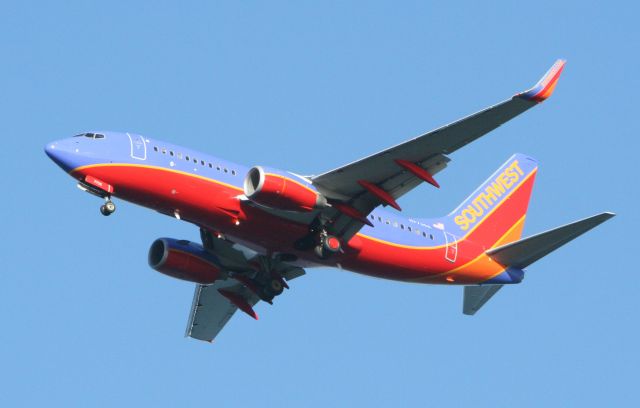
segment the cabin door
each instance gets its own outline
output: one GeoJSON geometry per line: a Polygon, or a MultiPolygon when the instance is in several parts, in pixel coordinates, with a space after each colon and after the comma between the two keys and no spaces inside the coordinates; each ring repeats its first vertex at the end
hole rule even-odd
{"type": "Polygon", "coordinates": [[[139,160],[146,160],[146,154],[147,156],[146,147],[146,142],[141,135],[133,135],[126,133],[129,138],[131,147],[131,158],[139,160]]]}
{"type": "Polygon", "coordinates": [[[446,246],[445,259],[448,261],[452,262],[452,263],[456,261],[458,252],[458,243],[456,238],[453,234],[443,231],[445,238],[446,246]]]}

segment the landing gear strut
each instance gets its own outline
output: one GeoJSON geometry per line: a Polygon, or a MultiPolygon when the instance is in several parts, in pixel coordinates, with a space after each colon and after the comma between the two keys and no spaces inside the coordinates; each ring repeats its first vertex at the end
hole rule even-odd
{"type": "Polygon", "coordinates": [[[101,205],[100,207],[100,211],[104,216],[108,216],[115,212],[116,208],[115,204],[111,201],[110,197],[105,197],[105,204],[101,205]]]}

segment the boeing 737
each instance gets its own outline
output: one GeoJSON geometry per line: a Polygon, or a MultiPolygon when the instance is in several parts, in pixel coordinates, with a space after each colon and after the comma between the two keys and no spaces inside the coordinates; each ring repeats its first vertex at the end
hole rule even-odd
{"type": "Polygon", "coordinates": [[[547,99],[553,92],[566,61],[558,60],[534,87],[472,115],[375,154],[318,175],[301,175],[264,166],[245,167],[210,155],[133,133],[92,131],[46,144],[45,153],[77,182],[79,188],[104,199],[99,211],[107,217],[115,211],[113,196],[193,224],[200,229],[201,243],[161,237],[150,245],[148,264],[160,273],[196,283],[186,336],[212,342],[237,309],[257,319],[254,305],[261,300],[270,304],[289,287],[288,282],[303,275],[308,267],[330,266],[380,278],[417,283],[464,286],[463,314],[474,315],[501,287],[522,282],[527,266],[613,216],[608,211],[522,240],[521,236],[538,165],[535,159],[523,154],[514,154],[463,202],[446,216],[434,218],[408,218],[401,215],[398,199],[422,183],[439,188],[435,175],[446,168],[452,153],[547,99]]]}

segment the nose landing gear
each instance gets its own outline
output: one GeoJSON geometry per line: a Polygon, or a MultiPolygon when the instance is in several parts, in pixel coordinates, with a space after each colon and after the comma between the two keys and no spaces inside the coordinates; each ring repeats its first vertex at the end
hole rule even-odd
{"type": "Polygon", "coordinates": [[[116,208],[115,204],[111,201],[110,197],[105,197],[105,204],[101,205],[100,207],[100,211],[104,216],[108,216],[115,212],[116,208]]]}

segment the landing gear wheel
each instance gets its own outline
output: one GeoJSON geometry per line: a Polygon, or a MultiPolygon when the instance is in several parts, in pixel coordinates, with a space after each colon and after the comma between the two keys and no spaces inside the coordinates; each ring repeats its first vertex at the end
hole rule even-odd
{"type": "Polygon", "coordinates": [[[341,249],[341,244],[340,240],[336,237],[328,234],[323,234],[318,245],[314,247],[314,253],[321,259],[328,259],[332,255],[340,251],[341,249]]]}
{"type": "Polygon", "coordinates": [[[272,279],[269,283],[269,289],[274,295],[275,297],[283,293],[284,287],[279,279],[272,279]]]}
{"type": "Polygon", "coordinates": [[[331,235],[327,235],[323,240],[322,244],[323,246],[327,251],[335,253],[340,251],[341,247],[341,245],[340,240],[336,237],[331,235]]]}
{"type": "Polygon", "coordinates": [[[115,212],[116,208],[115,204],[112,201],[108,200],[100,207],[100,211],[104,216],[108,216],[115,212]]]}
{"type": "Polygon", "coordinates": [[[269,280],[262,290],[263,296],[264,296],[263,300],[271,301],[275,297],[283,293],[284,288],[281,281],[276,278],[269,280]]]}
{"type": "Polygon", "coordinates": [[[115,204],[111,201],[107,201],[105,204],[105,208],[108,212],[112,213],[115,212],[116,208],[115,204]]]}
{"type": "Polygon", "coordinates": [[[314,247],[314,252],[317,257],[321,259],[326,259],[328,258],[330,254],[329,254],[327,250],[326,252],[323,245],[316,245],[318,246],[314,247]]]}
{"type": "Polygon", "coordinates": [[[100,211],[102,215],[107,216],[111,215],[111,212],[107,211],[105,204],[100,206],[100,211]]]}

